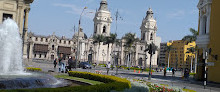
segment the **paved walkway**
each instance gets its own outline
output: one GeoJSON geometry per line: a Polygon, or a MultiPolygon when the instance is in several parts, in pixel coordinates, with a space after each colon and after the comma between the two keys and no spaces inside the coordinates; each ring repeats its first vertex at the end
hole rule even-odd
{"type": "MultiPolygon", "coordinates": [[[[134,73],[131,69],[130,71],[126,70],[119,70],[118,74],[117,76],[119,77],[135,79],[141,79],[145,80],[149,82],[161,84],[167,84],[167,85],[176,87],[180,88],[184,88],[194,90],[198,92],[220,92],[220,85],[218,84],[208,84],[207,88],[205,89],[204,90],[203,82],[199,81],[196,81],[191,78],[188,81],[186,80],[181,79],[181,72],[177,72],[175,77],[172,77],[171,71],[170,74],[168,71],[167,76],[168,77],[164,77],[162,72],[156,72],[152,74],[152,79],[150,80],[148,80],[148,74],[147,72],[141,73],[134,73]]],[[[56,72],[58,72],[58,65],[56,69],[55,70],[52,63],[48,63],[30,62],[26,62],[25,65],[27,67],[34,67],[41,68],[43,71],[48,72],[48,70],[52,70],[56,72]]],[[[95,71],[102,71],[103,74],[106,74],[106,69],[101,67],[99,67],[95,69],[75,69],[76,71],[80,71],[91,72],[95,73],[95,71]]],[[[116,72],[112,70],[110,70],[110,74],[115,75],[116,72]]]]}

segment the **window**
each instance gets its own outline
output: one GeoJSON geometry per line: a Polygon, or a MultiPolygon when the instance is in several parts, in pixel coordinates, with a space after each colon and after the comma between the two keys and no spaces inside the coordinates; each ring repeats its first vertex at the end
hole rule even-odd
{"type": "Polygon", "coordinates": [[[66,44],[66,41],[64,41],[64,44],[66,44]]]}
{"type": "Polygon", "coordinates": [[[52,50],[54,50],[54,45],[52,45],[52,50]]]}
{"type": "Polygon", "coordinates": [[[204,15],[203,20],[202,24],[203,22],[202,26],[202,28],[203,26],[202,31],[203,29],[202,34],[206,34],[207,32],[207,17],[205,16],[204,15]]]}
{"type": "Polygon", "coordinates": [[[142,41],[143,40],[145,40],[145,33],[143,33],[142,41]]]}
{"type": "Polygon", "coordinates": [[[36,58],[36,54],[34,54],[35,59],[36,58]]]}
{"type": "Polygon", "coordinates": [[[150,40],[153,40],[153,33],[151,33],[150,40]]]}
{"type": "Polygon", "coordinates": [[[96,24],[96,28],[94,33],[96,34],[97,32],[98,26],[96,24]]]}
{"type": "Polygon", "coordinates": [[[45,55],[45,59],[47,57],[46,53],[45,55]]]}
{"type": "Polygon", "coordinates": [[[69,44],[71,44],[71,41],[69,41],[69,44]]]}
{"type": "Polygon", "coordinates": [[[104,25],[103,29],[103,33],[106,33],[106,27],[104,25]]]}
{"type": "Polygon", "coordinates": [[[43,41],[43,38],[41,38],[41,41],[43,41]]]}
{"type": "Polygon", "coordinates": [[[14,15],[10,14],[3,13],[3,16],[2,21],[3,21],[8,18],[12,19],[14,17],[12,16],[14,15]]]}
{"type": "Polygon", "coordinates": [[[40,53],[39,58],[41,58],[41,54],[40,53]]]}
{"type": "Polygon", "coordinates": [[[142,45],[141,47],[140,47],[142,51],[143,49],[142,45]]]}
{"type": "Polygon", "coordinates": [[[48,42],[48,39],[46,37],[46,42],[48,42]]]}
{"type": "Polygon", "coordinates": [[[36,36],[35,41],[38,41],[38,38],[36,36]]]}
{"type": "Polygon", "coordinates": [[[59,43],[63,42],[62,41],[61,39],[59,43]]]}

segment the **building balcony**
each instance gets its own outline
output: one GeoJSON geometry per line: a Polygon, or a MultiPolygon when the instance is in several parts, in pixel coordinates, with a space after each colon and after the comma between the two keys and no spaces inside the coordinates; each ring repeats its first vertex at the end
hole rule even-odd
{"type": "Polygon", "coordinates": [[[198,48],[207,48],[208,45],[210,41],[210,37],[209,34],[205,34],[197,36],[196,45],[197,43],[198,48]]]}

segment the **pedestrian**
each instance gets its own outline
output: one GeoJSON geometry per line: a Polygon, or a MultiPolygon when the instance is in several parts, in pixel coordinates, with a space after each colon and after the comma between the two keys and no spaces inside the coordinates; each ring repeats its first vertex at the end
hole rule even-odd
{"type": "Polygon", "coordinates": [[[144,70],[144,66],[141,67],[142,72],[142,74],[144,70]]]}
{"type": "Polygon", "coordinates": [[[109,61],[107,65],[106,64],[107,72],[107,76],[111,67],[111,63],[109,61]]]}
{"type": "Polygon", "coordinates": [[[166,77],[166,74],[167,70],[165,66],[164,71],[164,77],[166,77]]]}
{"type": "Polygon", "coordinates": [[[59,72],[61,72],[61,71],[62,61],[61,63],[62,59],[63,58],[59,58],[59,72]]]}
{"type": "Polygon", "coordinates": [[[54,61],[54,70],[56,68],[57,62],[57,57],[54,61]]]}
{"type": "Polygon", "coordinates": [[[72,57],[71,57],[69,57],[68,64],[68,71],[71,71],[72,66],[73,68],[74,62],[72,57]]]}
{"type": "Polygon", "coordinates": [[[172,72],[172,76],[175,76],[175,69],[173,67],[172,72]]]}

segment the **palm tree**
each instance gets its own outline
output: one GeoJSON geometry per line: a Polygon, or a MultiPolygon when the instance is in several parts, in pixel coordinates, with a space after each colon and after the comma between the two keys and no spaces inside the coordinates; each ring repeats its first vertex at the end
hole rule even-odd
{"type": "MultiPolygon", "coordinates": [[[[192,35],[188,35],[182,38],[184,39],[181,40],[186,41],[188,42],[186,43],[192,43],[190,42],[196,41],[197,37],[199,34],[200,33],[196,30],[192,28],[190,28],[190,33],[191,31],[192,35]]],[[[196,74],[197,60],[197,51],[198,49],[196,45],[195,50],[195,69],[194,70],[196,74]]]]}
{"type": "Polygon", "coordinates": [[[169,62],[170,56],[170,52],[173,48],[172,49],[172,45],[167,46],[165,48],[165,52],[168,52],[168,69],[169,67],[169,62]]]}
{"type": "Polygon", "coordinates": [[[131,61],[130,63],[131,59],[132,47],[135,47],[133,46],[136,41],[138,40],[135,36],[135,34],[131,33],[126,33],[128,34],[124,34],[126,35],[122,38],[125,39],[125,45],[124,46],[127,51],[128,51],[128,55],[129,59],[128,57],[127,67],[131,67],[130,66],[131,61]]]}
{"type": "Polygon", "coordinates": [[[191,31],[192,35],[188,35],[183,37],[182,40],[184,41],[188,41],[186,42],[190,43],[194,41],[196,41],[197,37],[199,34],[200,33],[196,30],[192,28],[190,28],[190,33],[191,31]]]}
{"type": "Polygon", "coordinates": [[[115,42],[117,37],[117,34],[112,34],[111,32],[110,36],[108,36],[104,37],[104,45],[107,44],[108,45],[107,52],[107,60],[106,58],[107,62],[109,58],[109,45],[112,44],[112,47],[115,42]]]}
{"type": "MultiPolygon", "coordinates": [[[[93,44],[99,43],[97,44],[99,44],[98,51],[98,55],[99,57],[99,53],[101,42],[105,41],[104,40],[104,36],[102,35],[94,35],[93,38],[94,42],[93,40],[93,44]]],[[[99,63],[99,61],[96,55],[97,62],[99,63]]]]}
{"type": "Polygon", "coordinates": [[[191,47],[186,50],[189,50],[185,53],[191,53],[192,54],[191,57],[191,65],[190,70],[192,73],[192,68],[193,64],[192,66],[193,58],[193,54],[195,54],[197,52],[195,47],[191,47]]]}

